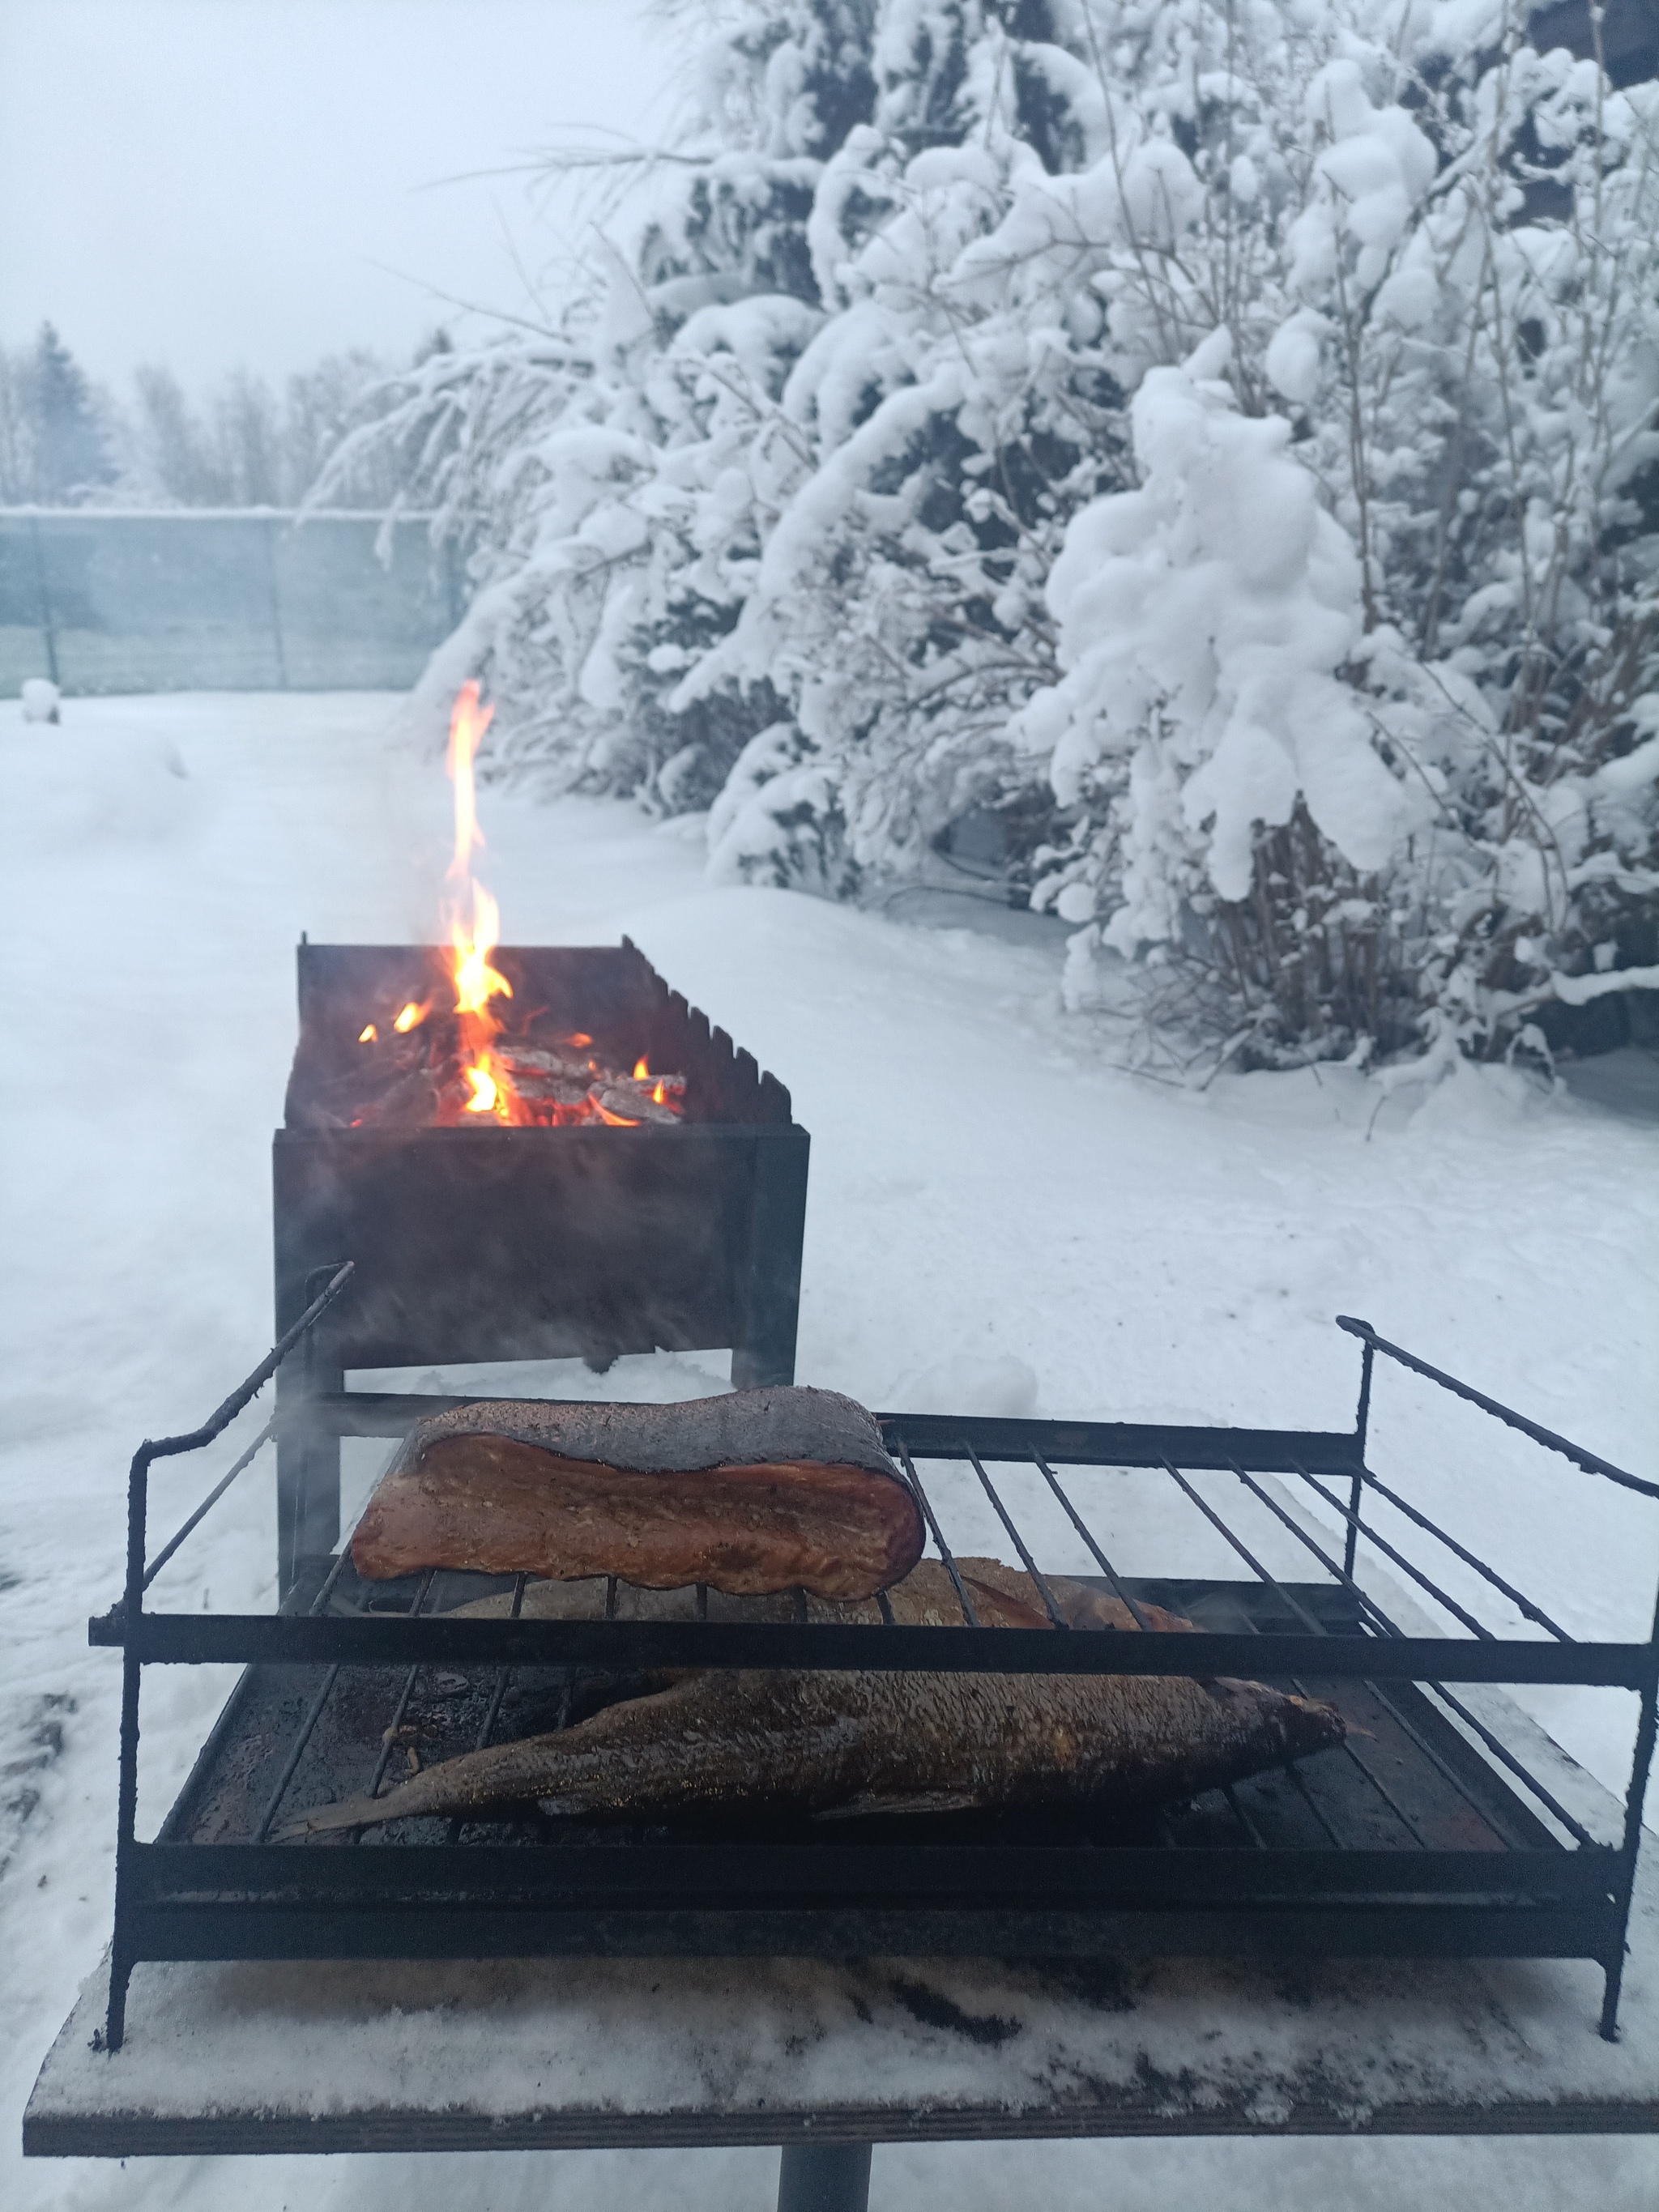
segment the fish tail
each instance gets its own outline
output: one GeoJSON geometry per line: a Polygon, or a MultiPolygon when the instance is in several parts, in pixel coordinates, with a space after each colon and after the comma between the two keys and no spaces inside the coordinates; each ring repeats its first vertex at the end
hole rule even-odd
{"type": "Polygon", "coordinates": [[[418,1779],[378,1797],[362,1796],[308,1808],[273,1834],[272,1841],[284,1842],[321,1832],[377,1825],[386,1821],[441,1808],[428,1802],[433,1793],[421,1790],[418,1779]]]}
{"type": "Polygon", "coordinates": [[[434,1765],[382,1796],[362,1796],[308,1808],[276,1833],[275,1840],[282,1841],[321,1832],[376,1825],[404,1818],[455,1813],[517,1798],[536,1796],[535,1777],[520,1773],[521,1754],[548,1756],[546,1746],[562,1742],[556,1738],[528,1739],[519,1744],[464,1754],[434,1765]]]}

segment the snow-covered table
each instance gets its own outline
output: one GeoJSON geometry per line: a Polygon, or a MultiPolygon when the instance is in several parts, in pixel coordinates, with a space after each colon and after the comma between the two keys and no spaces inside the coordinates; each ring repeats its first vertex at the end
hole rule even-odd
{"type": "Polygon", "coordinates": [[[112,2058],[91,2045],[104,2009],[104,1976],[92,1977],[42,2069],[24,2120],[25,2150],[35,2155],[501,2148],[1194,2134],[1638,2132],[1659,2130],[1659,1865],[1650,1857],[1638,1885],[1618,2045],[1598,2039],[1599,1971],[1579,1962],[1449,1962],[1276,1967],[1192,1960],[1017,1967],[990,1961],[544,1961],[503,1964],[150,1965],[135,1974],[125,2048],[112,2058]]]}

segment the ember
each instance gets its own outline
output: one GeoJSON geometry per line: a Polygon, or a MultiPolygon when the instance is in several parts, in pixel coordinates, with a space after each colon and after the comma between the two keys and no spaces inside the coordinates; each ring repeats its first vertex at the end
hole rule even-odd
{"type": "Polygon", "coordinates": [[[471,872],[473,848],[484,843],[477,817],[474,760],[494,709],[481,705],[478,684],[468,682],[457,697],[451,728],[447,769],[454,786],[455,842],[445,908],[454,1006],[444,1010],[438,993],[368,1019],[357,1037],[364,1050],[348,1119],[350,1127],[507,1126],[555,1127],[586,1123],[627,1127],[678,1121],[682,1115],[686,1079],[680,1074],[653,1074],[642,1054],[629,1075],[592,1055],[593,1037],[583,1031],[543,1037],[534,1028],[542,1010],[504,1007],[514,997],[512,984],[491,963],[501,930],[497,902],[471,872]]]}

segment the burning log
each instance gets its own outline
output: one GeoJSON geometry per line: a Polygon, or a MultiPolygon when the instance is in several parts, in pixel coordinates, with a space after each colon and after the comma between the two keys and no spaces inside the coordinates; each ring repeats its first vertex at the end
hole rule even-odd
{"type": "Polygon", "coordinates": [[[495,1045],[494,1057],[507,1072],[518,1094],[527,1100],[549,1099],[562,1106],[577,1107],[587,1103],[615,1117],[668,1123],[678,1120],[686,1085],[684,1075],[650,1075],[641,1060],[631,1077],[604,1067],[594,1059],[568,1049],[551,1049],[503,1036],[495,1045]]]}
{"type": "Polygon", "coordinates": [[[670,1125],[681,1118],[677,1109],[656,1100],[650,1089],[624,1079],[597,1082],[589,1094],[602,1118],[612,1122],[651,1121],[670,1125]]]}
{"type": "Polygon", "coordinates": [[[570,1048],[550,1048],[507,1036],[497,1042],[497,1056],[506,1063],[518,1082],[532,1085],[544,1081],[580,1085],[584,1092],[598,1072],[598,1063],[591,1057],[570,1048]]]}
{"type": "Polygon", "coordinates": [[[316,1084],[308,1110],[320,1126],[337,1128],[448,1127],[499,1121],[542,1126],[672,1124],[681,1120],[687,1081],[682,1074],[624,1074],[567,1042],[548,1047],[520,1036],[501,1036],[482,1054],[468,1054],[454,1016],[435,1016],[399,1036],[392,1024],[367,1024],[359,1040],[363,1053],[345,1073],[316,1084]],[[495,1089],[480,1109],[481,1073],[495,1089]]]}
{"type": "Polygon", "coordinates": [[[378,1580],[434,1567],[538,1575],[561,1581],[615,1574],[638,1586],[665,1588],[702,1583],[726,1592],[761,1594],[799,1587],[823,1598],[866,1599],[909,1572],[921,1555],[924,1531],[915,1499],[886,1453],[872,1416],[839,1393],[785,1387],[659,1407],[501,1401],[458,1408],[417,1423],[394,1456],[360,1522],[350,1548],[359,1574],[378,1580]]]}

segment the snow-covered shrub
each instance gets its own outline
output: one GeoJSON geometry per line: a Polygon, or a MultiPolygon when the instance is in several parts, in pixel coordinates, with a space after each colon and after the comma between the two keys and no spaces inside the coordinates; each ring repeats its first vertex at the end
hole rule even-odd
{"type": "MultiPolygon", "coordinates": [[[[1286,418],[1275,434],[1346,544],[1352,581],[1282,622],[1270,652],[1280,697],[1245,783],[1223,647],[1243,617],[1252,635],[1268,610],[1233,563],[1202,639],[1220,666],[1215,698],[1202,683],[1089,705],[1121,663],[1121,641],[1085,641],[1091,542],[1121,562],[1133,509],[1078,517],[1050,586],[1073,671],[1022,718],[1030,736],[1057,741],[1050,771],[1081,809],[1036,896],[1090,889],[1104,920],[1074,951],[1070,988],[1090,992],[1089,956],[1101,939],[1179,971],[1158,1000],[1249,1025],[1255,1054],[1403,1045],[1449,1030],[1470,1049],[1504,1050],[1550,1002],[1575,1004],[1586,968],[1655,984],[1655,810],[1613,819],[1595,779],[1640,746],[1653,657],[1659,102],[1651,82],[1614,94],[1594,64],[1525,46],[1522,9],[1350,7],[1228,10],[1213,72],[1194,74],[1188,143],[1159,157],[1175,184],[1094,281],[1120,344],[1146,349],[1140,393],[1169,384],[1160,360],[1225,331],[1229,393],[1244,416],[1286,418]],[[1328,735],[1359,738],[1395,787],[1365,778],[1369,836],[1357,843],[1303,767],[1291,691],[1325,676],[1328,735]]],[[[1190,562],[1231,532],[1238,547],[1296,537],[1289,478],[1264,499],[1243,471],[1217,468],[1217,428],[1192,453],[1182,511],[1190,562]]],[[[1170,470],[1140,452],[1147,496],[1173,497],[1170,470]]],[[[1332,544],[1317,563],[1330,581],[1342,565],[1332,544]]]]}
{"type": "Polygon", "coordinates": [[[403,440],[447,529],[472,546],[476,599],[428,679],[435,706],[465,672],[490,681],[510,760],[672,811],[710,808],[711,863],[721,875],[846,891],[866,872],[903,872],[965,811],[1000,809],[1032,898],[1083,924],[1070,975],[1080,998],[1103,944],[1152,976],[1154,1007],[1224,1027],[1250,1056],[1395,1049],[1438,1037],[1494,1054],[1557,1006],[1656,977],[1659,614],[1659,93],[1650,81],[1615,88],[1595,58],[1528,44],[1527,0],[733,0],[703,42],[698,118],[670,157],[653,158],[560,329],[427,361],[376,437],[403,440]]]}
{"type": "MultiPolygon", "coordinates": [[[[1231,341],[1221,329],[1182,368],[1149,369],[1130,409],[1140,488],[1097,500],[1073,519],[1047,585],[1066,674],[1029,704],[1018,726],[1046,758],[1055,793],[1090,823],[1092,872],[1121,902],[1079,953],[1098,943],[1166,963],[1173,949],[1210,972],[1224,1003],[1272,1007],[1290,1035],[1307,1035],[1361,1022],[1374,1036],[1390,977],[1378,975],[1378,881],[1413,830],[1430,828],[1436,808],[1400,763],[1384,765],[1361,695],[1333,671],[1350,665],[1363,638],[1361,571],[1351,538],[1319,503],[1313,477],[1290,453],[1291,424],[1281,416],[1245,416],[1224,377],[1231,341]],[[1370,955],[1356,970],[1346,940],[1359,933],[1370,955]]],[[[1060,870],[1036,887],[1036,905],[1059,895],[1078,916],[1089,910],[1074,870],[1060,870]]]]}

